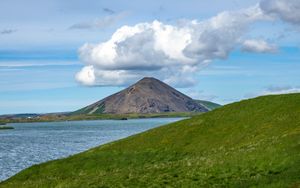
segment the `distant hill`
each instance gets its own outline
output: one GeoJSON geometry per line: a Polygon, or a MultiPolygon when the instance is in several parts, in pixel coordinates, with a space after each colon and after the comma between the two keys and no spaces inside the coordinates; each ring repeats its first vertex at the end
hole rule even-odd
{"type": "Polygon", "coordinates": [[[173,88],[157,79],[149,77],[146,77],[129,87],[117,93],[103,99],[95,103],[74,112],[73,114],[99,114],[103,113],[112,114],[126,114],[135,113],[144,114],[151,113],[174,112],[204,112],[209,111],[209,108],[196,101],[173,88]]]}
{"type": "Polygon", "coordinates": [[[207,109],[212,110],[213,110],[222,106],[222,105],[212,102],[203,100],[194,100],[197,102],[201,105],[206,107],[207,109]]]}
{"type": "Polygon", "coordinates": [[[70,157],[30,167],[4,182],[0,183],[0,188],[21,187],[25,188],[30,187],[279,187],[299,187],[300,183],[300,94],[287,94],[289,95],[266,96],[227,105],[207,113],[202,114],[195,117],[150,130],[146,132],[104,145],[70,157]]]}
{"type": "Polygon", "coordinates": [[[27,114],[14,114],[0,115],[0,118],[32,118],[42,115],[40,114],[29,113],[27,114]]]}

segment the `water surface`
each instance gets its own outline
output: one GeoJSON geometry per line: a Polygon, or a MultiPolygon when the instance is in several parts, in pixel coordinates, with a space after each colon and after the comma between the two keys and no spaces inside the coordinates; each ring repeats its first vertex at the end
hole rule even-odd
{"type": "Polygon", "coordinates": [[[180,120],[180,118],[154,118],[150,119],[136,119],[124,121],[118,120],[107,120],[85,121],[53,122],[8,124],[16,129],[10,130],[0,130],[0,181],[8,178],[21,170],[38,163],[60,158],[66,157],[73,154],[78,153],[93,147],[132,135],[161,125],[180,120]]]}

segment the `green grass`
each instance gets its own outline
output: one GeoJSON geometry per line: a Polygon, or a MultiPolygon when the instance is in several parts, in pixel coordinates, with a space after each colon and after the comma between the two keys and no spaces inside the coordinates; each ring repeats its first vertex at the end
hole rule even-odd
{"type": "Polygon", "coordinates": [[[102,103],[100,107],[99,105],[99,108],[94,112],[97,114],[102,114],[103,113],[105,109],[105,105],[103,104],[102,103]]]}
{"type": "MultiPolygon", "coordinates": [[[[89,107],[85,107],[83,108],[82,108],[76,111],[69,113],[72,115],[81,115],[88,114],[93,110],[88,108],[89,107]]],[[[102,105],[101,103],[99,107],[98,105],[98,109],[91,114],[103,114],[103,113],[105,110],[105,105],[103,102],[102,105]]]]}
{"type": "Polygon", "coordinates": [[[144,114],[133,114],[135,113],[127,114],[92,114],[88,115],[86,114],[72,115],[67,117],[68,120],[84,120],[103,119],[119,119],[126,118],[130,119],[147,118],[158,118],[167,117],[165,118],[172,117],[189,117],[201,114],[198,112],[165,112],[167,113],[162,113],[144,114]]]}
{"type": "Polygon", "coordinates": [[[96,120],[111,119],[116,120],[125,119],[129,119],[150,118],[160,118],[181,117],[190,117],[201,114],[200,112],[168,112],[164,113],[142,114],[83,114],[61,115],[45,115],[32,118],[6,118],[0,119],[1,120],[6,123],[14,123],[35,122],[49,122],[68,121],[91,120],[96,120]]]}
{"type": "Polygon", "coordinates": [[[8,126],[0,126],[0,130],[13,129],[14,129],[14,127],[8,126]]]}
{"type": "Polygon", "coordinates": [[[266,96],[227,105],[210,112],[188,119],[150,130],[146,132],[104,145],[70,157],[33,166],[23,171],[6,181],[1,183],[0,187],[115,187],[279,187],[300,187],[300,94],[290,94],[288,95],[266,96]]]}

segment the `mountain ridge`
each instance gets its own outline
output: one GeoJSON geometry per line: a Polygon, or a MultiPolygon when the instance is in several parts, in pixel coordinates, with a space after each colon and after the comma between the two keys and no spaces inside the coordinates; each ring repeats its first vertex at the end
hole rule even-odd
{"type": "Polygon", "coordinates": [[[196,101],[161,81],[155,78],[151,77],[145,77],[134,84],[118,92],[107,97],[88,106],[74,112],[74,114],[99,114],[103,113],[114,114],[124,114],[137,113],[144,114],[151,113],[174,112],[206,112],[210,110],[209,108],[202,104],[196,101]]]}

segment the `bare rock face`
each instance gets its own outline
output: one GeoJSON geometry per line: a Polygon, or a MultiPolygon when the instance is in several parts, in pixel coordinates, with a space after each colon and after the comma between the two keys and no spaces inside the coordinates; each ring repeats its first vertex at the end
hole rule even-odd
{"type": "Polygon", "coordinates": [[[77,111],[76,113],[87,114],[95,114],[104,113],[115,114],[144,113],[150,113],[173,112],[205,112],[209,110],[200,104],[196,102],[191,98],[185,95],[173,88],[157,79],[149,77],[145,77],[133,85],[117,93],[107,97],[95,103],[77,111]]]}

